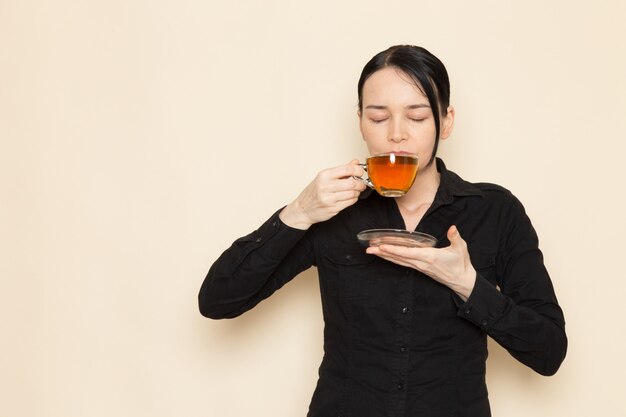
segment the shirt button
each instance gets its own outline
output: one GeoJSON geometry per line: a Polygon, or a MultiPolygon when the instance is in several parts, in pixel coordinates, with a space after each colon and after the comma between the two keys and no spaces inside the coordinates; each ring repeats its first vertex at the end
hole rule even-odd
{"type": "Polygon", "coordinates": [[[261,242],[262,238],[260,237],[259,237],[255,240],[257,243],[261,242]]]}
{"type": "Polygon", "coordinates": [[[277,226],[277,221],[273,221],[272,226],[275,227],[277,226]]]}
{"type": "Polygon", "coordinates": [[[405,352],[407,351],[407,347],[403,345],[404,346],[400,346],[400,350],[401,352],[405,352]]]}
{"type": "Polygon", "coordinates": [[[469,315],[471,311],[471,310],[470,308],[466,308],[464,312],[466,315],[469,315]]]}
{"type": "Polygon", "coordinates": [[[486,326],[488,325],[488,321],[486,320],[482,320],[481,323],[482,326],[486,326]]]}
{"type": "Polygon", "coordinates": [[[402,391],[404,387],[402,383],[398,383],[397,386],[398,391],[402,391]]]}
{"type": "Polygon", "coordinates": [[[407,314],[409,312],[409,308],[407,307],[403,307],[401,311],[403,314],[407,314]]]}

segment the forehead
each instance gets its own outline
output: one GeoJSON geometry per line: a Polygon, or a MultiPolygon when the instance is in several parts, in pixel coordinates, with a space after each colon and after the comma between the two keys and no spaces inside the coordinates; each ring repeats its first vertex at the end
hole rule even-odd
{"type": "Polygon", "coordinates": [[[364,83],[362,96],[364,105],[372,104],[375,105],[386,105],[399,104],[403,105],[424,104],[428,104],[428,100],[422,90],[420,85],[406,73],[395,67],[386,67],[372,74],[364,83]]]}

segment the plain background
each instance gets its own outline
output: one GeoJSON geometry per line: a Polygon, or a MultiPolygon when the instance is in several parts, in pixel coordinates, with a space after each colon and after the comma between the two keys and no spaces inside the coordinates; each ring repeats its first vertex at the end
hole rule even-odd
{"type": "Polygon", "coordinates": [[[319,170],[367,156],[356,122],[356,83],[363,64],[376,53],[398,43],[420,44],[441,58],[449,69],[457,115],[455,132],[439,151],[449,167],[469,180],[496,182],[512,190],[524,203],[539,234],[541,246],[567,320],[570,349],[559,374],[545,379],[516,362],[500,347],[490,342],[488,383],[494,416],[624,416],[625,328],[623,319],[624,277],[624,133],[626,129],[626,33],[623,22],[626,11],[623,1],[363,1],[242,1],[0,0],[0,415],[18,417],[305,416],[323,351],[321,309],[315,270],[306,271],[252,311],[233,321],[210,321],[197,312],[197,292],[210,265],[234,239],[255,229],[277,209],[291,201],[319,170]]]}

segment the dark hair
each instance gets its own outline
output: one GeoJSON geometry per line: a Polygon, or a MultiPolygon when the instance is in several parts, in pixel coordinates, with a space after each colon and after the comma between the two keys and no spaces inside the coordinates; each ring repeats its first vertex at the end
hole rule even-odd
{"type": "Polygon", "coordinates": [[[358,103],[359,111],[362,112],[362,93],[365,82],[373,73],[386,67],[395,67],[411,77],[418,87],[427,97],[434,117],[436,132],[435,143],[430,163],[434,160],[440,137],[440,123],[441,115],[446,115],[449,104],[450,86],[448,75],[444,64],[436,57],[427,50],[421,47],[409,45],[395,45],[375,55],[365,66],[362,71],[358,84],[358,103]]]}

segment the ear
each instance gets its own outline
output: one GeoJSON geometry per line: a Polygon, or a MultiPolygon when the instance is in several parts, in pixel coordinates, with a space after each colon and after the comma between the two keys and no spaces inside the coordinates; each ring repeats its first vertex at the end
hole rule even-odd
{"type": "Polygon", "coordinates": [[[447,114],[442,118],[441,123],[441,129],[440,138],[444,140],[448,138],[451,134],[454,126],[455,110],[453,106],[449,106],[447,109],[447,114]]]}

